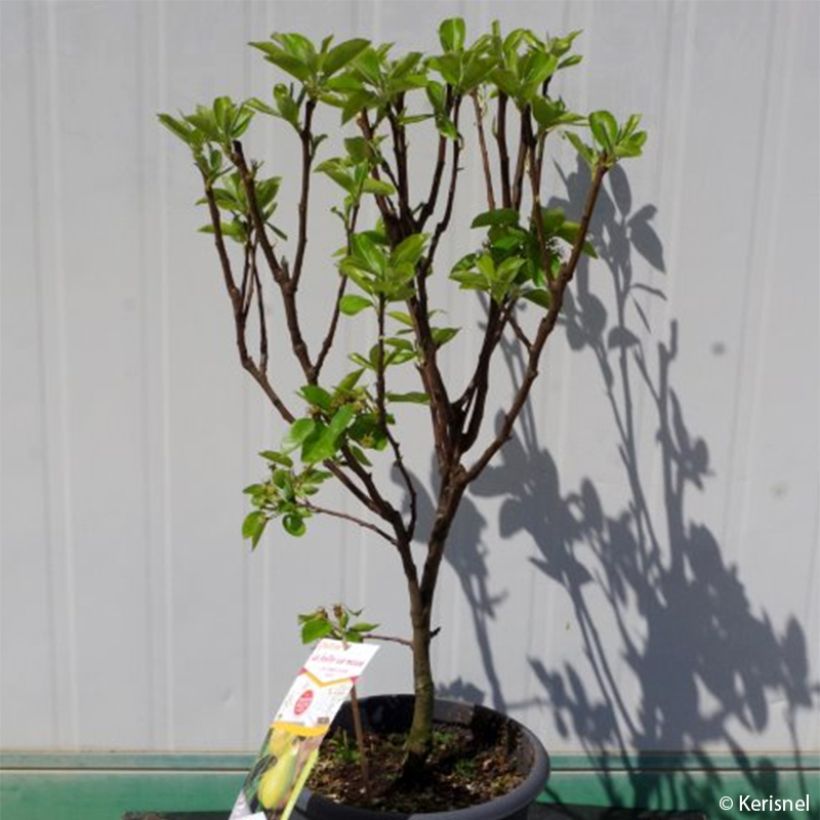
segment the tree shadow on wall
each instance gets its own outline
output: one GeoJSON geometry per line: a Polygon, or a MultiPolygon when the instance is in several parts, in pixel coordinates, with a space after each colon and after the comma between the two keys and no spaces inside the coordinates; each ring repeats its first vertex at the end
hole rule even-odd
{"type": "MultiPolygon", "coordinates": [[[[688,427],[682,398],[673,385],[672,373],[678,354],[678,324],[673,320],[663,342],[654,343],[650,321],[653,303],[664,299],[663,291],[638,280],[633,270],[633,252],[663,272],[663,248],[651,226],[655,206],[634,209],[626,175],[616,166],[601,196],[591,234],[600,257],[594,273],[600,281],[606,264],[613,292],[609,310],[589,288],[589,267],[582,265],[563,312],[563,327],[572,351],[595,358],[614,426],[617,449],[628,489],[628,502],[613,514],[606,511],[594,481],[586,477],[574,491],[563,487],[555,460],[539,439],[532,407],[528,405],[496,465],[489,467],[473,487],[474,495],[503,498],[498,529],[505,538],[525,531],[538,551],[531,563],[568,595],[583,644],[584,664],[550,668],[548,660],[529,658],[559,734],[576,738],[594,764],[608,805],[670,809],[703,808],[712,817],[731,817],[719,808],[719,796],[730,792],[798,798],[813,788],[799,770],[785,793],[782,774],[769,758],[750,758],[735,735],[738,727],[759,735],[774,719],[769,704],[781,703],[791,735],[794,768],[802,765],[795,718],[799,709],[810,709],[819,687],[809,679],[804,630],[793,616],[781,631],[749,601],[735,567],[726,563],[714,532],[686,514],[686,497],[704,491],[711,474],[708,444],[688,427]],[[710,747],[730,749],[733,769],[742,773],[742,789],[725,771],[703,750],[710,747]],[[647,429],[647,413],[657,434],[654,453],[641,452],[639,428],[647,429]],[[652,503],[644,476],[656,469],[663,503],[652,503]],[[687,753],[688,769],[665,761],[657,752],[687,753]],[[617,629],[617,642],[599,630],[606,620],[617,629]],[[621,681],[629,679],[638,694],[624,692],[621,681]]],[[[487,628],[504,596],[490,594],[481,534],[488,524],[470,500],[465,498],[448,555],[469,604],[494,707],[509,709],[493,659],[487,628]]],[[[579,210],[589,179],[581,167],[564,178],[568,200],[551,202],[571,213],[579,210]]],[[[520,345],[503,350],[514,381],[520,380],[524,367],[520,345]]],[[[442,691],[481,700],[481,689],[460,680],[442,691]]],[[[778,818],[806,817],[805,813],[780,812],[778,818]]]]}

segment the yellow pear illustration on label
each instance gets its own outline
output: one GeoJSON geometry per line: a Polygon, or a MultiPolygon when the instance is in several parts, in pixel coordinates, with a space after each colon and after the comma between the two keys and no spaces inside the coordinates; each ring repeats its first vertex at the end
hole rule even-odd
{"type": "Polygon", "coordinates": [[[273,727],[268,744],[268,753],[277,759],[281,758],[292,744],[294,735],[285,730],[273,727]]]}
{"type": "Polygon", "coordinates": [[[295,746],[291,745],[270,769],[263,774],[260,780],[257,793],[259,801],[264,808],[270,810],[283,807],[287,801],[296,772],[296,766],[298,750],[295,746]]]}

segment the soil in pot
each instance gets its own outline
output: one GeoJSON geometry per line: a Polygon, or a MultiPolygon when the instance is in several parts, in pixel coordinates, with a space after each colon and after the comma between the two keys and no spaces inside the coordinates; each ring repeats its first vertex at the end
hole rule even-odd
{"type": "Polygon", "coordinates": [[[410,814],[456,810],[487,802],[511,791],[525,779],[513,753],[515,740],[506,730],[500,733],[482,733],[469,726],[437,721],[435,725],[433,748],[425,775],[410,782],[403,781],[401,774],[406,735],[402,733],[364,733],[369,765],[370,797],[366,793],[357,745],[351,732],[337,728],[324,742],[321,756],[307,784],[310,789],[332,801],[371,810],[386,810],[410,814]]]}

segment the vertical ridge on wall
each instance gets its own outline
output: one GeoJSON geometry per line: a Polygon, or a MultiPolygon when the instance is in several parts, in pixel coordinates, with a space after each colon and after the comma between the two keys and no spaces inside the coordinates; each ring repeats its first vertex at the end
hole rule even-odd
{"type": "Polygon", "coordinates": [[[42,273],[48,283],[42,290],[45,295],[42,350],[51,352],[45,361],[45,403],[48,421],[47,452],[51,460],[47,478],[49,499],[52,560],[50,578],[54,606],[55,666],[60,679],[57,727],[61,744],[77,747],[79,740],[79,721],[74,551],[73,547],[71,499],[71,454],[68,411],[68,343],[66,331],[63,207],[61,181],[62,165],[60,155],[60,100],[58,75],[57,6],[50,4],[30,9],[30,20],[36,20],[45,50],[44,59],[35,66],[35,76],[39,80],[45,127],[38,132],[46,135],[47,145],[38,144],[37,167],[40,213],[48,213],[49,238],[36,243],[48,249],[44,255],[42,273]],[[42,180],[42,166],[48,168],[47,180],[42,180]]]}
{"type": "MultiPolygon", "coordinates": [[[[731,543],[730,530],[731,513],[739,506],[741,515],[747,509],[749,468],[741,468],[741,462],[748,467],[754,448],[740,447],[740,440],[753,440],[756,426],[756,410],[754,398],[759,389],[763,365],[762,350],[765,334],[758,332],[755,340],[754,329],[761,327],[761,318],[766,315],[771,293],[772,277],[765,275],[767,269],[759,261],[774,261],[765,254],[773,238],[776,211],[778,206],[776,189],[763,198],[764,182],[773,182],[776,187],[776,170],[783,145],[784,123],[781,117],[771,115],[773,109],[782,116],[787,105],[789,92],[788,76],[783,73],[783,63],[790,64],[785,50],[783,18],[789,16],[788,5],[769,7],[769,29],[764,75],[766,79],[756,130],[758,144],[756,161],[750,171],[754,177],[752,217],[746,264],[752,286],[744,288],[741,296],[743,321],[738,343],[742,352],[749,350],[748,358],[738,355],[735,376],[738,387],[734,394],[733,421],[727,460],[728,502],[725,506],[721,527],[723,543],[731,543]],[[775,104],[775,93],[778,88],[785,91],[775,104]],[[740,430],[745,428],[746,435],[741,437],[740,430]],[[769,145],[776,142],[774,152],[769,145]]],[[[742,560],[745,541],[741,528],[732,551],[735,560],[742,560]]]]}

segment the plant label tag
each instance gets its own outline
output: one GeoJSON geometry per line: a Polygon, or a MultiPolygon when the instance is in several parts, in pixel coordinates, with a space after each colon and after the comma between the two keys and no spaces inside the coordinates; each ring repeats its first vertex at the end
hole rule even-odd
{"type": "Polygon", "coordinates": [[[324,639],[318,643],[291,685],[266,735],[259,753],[240,791],[229,820],[287,820],[318,757],[318,750],[335,716],[354,685],[379,648],[371,644],[353,643],[324,639]]]}

